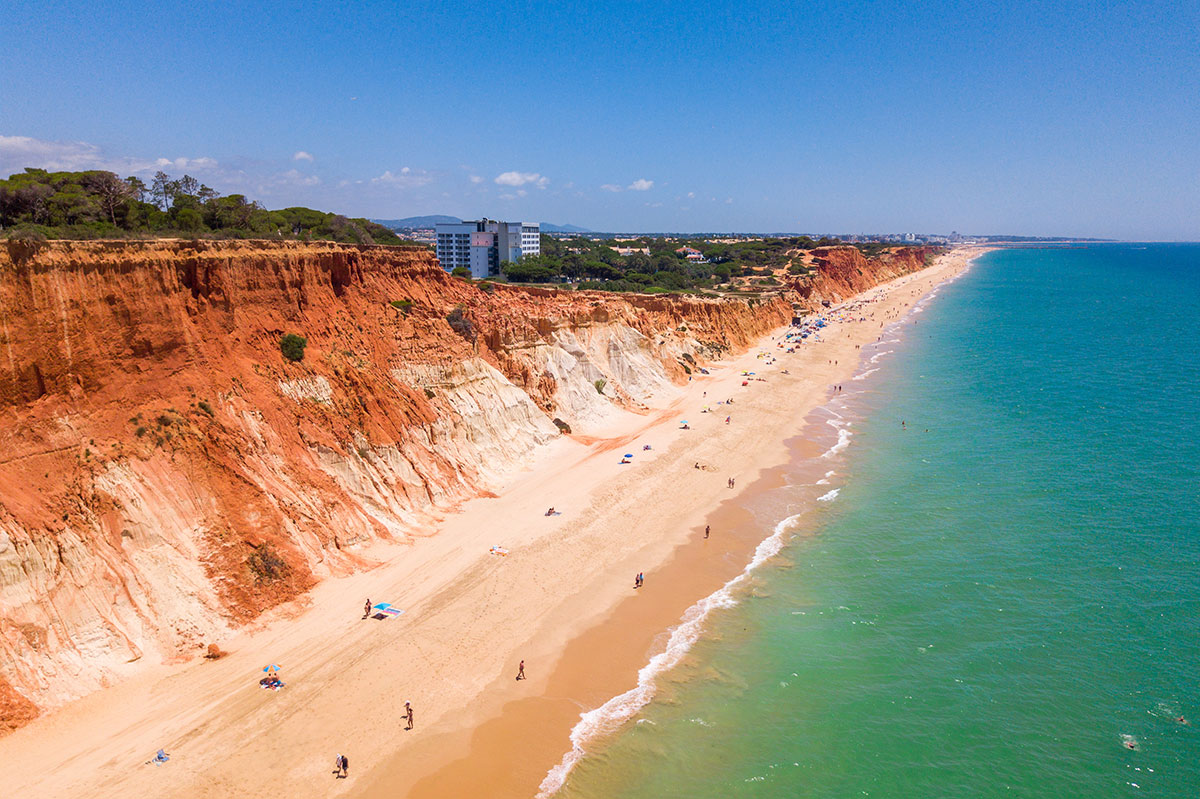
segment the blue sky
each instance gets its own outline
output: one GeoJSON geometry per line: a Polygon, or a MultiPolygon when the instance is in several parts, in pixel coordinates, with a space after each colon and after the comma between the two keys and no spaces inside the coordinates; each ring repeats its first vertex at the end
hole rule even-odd
{"type": "Polygon", "coordinates": [[[430,213],[580,224],[598,230],[916,231],[1098,236],[1139,239],[1200,239],[1200,2],[740,2],[452,3],[257,3],[9,2],[0,7],[0,175],[32,166],[191,174],[225,193],[243,192],[271,207],[299,204],[386,219],[430,213]]]}

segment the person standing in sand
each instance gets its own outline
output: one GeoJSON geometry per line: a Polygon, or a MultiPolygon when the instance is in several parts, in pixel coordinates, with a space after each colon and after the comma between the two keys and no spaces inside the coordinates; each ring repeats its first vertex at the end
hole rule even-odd
{"type": "Polygon", "coordinates": [[[518,672],[516,678],[517,682],[521,680],[526,679],[525,672],[524,662],[522,659],[519,664],[518,672]]]}
{"type": "Polygon", "coordinates": [[[708,539],[710,534],[710,525],[706,525],[704,537],[706,539],[708,539]]]}
{"type": "Polygon", "coordinates": [[[410,702],[406,701],[405,704],[405,714],[407,725],[405,729],[411,731],[414,727],[414,713],[410,702]]]}
{"type": "Polygon", "coordinates": [[[369,598],[365,602],[363,619],[369,618],[372,607],[372,604],[369,598]]]}

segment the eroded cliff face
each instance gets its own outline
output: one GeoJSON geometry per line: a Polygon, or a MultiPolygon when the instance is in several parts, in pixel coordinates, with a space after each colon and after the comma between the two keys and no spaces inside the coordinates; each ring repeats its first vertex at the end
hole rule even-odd
{"type": "MultiPolygon", "coordinates": [[[[204,645],[327,577],[360,566],[355,545],[371,538],[411,541],[433,514],[494,486],[534,449],[561,434],[556,418],[578,433],[622,407],[637,411],[652,394],[686,381],[688,367],[740,349],[790,319],[793,306],[782,297],[752,301],[645,297],[476,285],[449,277],[427,251],[323,243],[158,241],[154,242],[58,242],[33,250],[0,250],[0,732],[124,675],[142,658],[167,661],[197,656],[204,645]],[[309,340],[303,361],[291,363],[280,354],[279,339],[294,332],[309,340]]],[[[891,266],[873,275],[831,249],[824,269],[798,290],[809,304],[893,277],[891,266]]]]}
{"type": "Polygon", "coordinates": [[[815,249],[811,253],[816,270],[812,275],[794,284],[792,288],[801,299],[801,306],[815,310],[822,301],[839,302],[879,284],[924,268],[938,251],[934,247],[905,247],[885,252],[869,260],[857,248],[845,246],[815,249]]]}

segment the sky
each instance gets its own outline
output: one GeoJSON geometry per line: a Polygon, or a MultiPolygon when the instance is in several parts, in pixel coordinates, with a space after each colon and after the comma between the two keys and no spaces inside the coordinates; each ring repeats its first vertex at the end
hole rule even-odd
{"type": "Polygon", "coordinates": [[[1200,240],[1200,2],[979,2],[836,0],[817,2],[425,2],[69,2],[6,0],[0,6],[0,177],[25,168],[110,169],[123,175],[190,174],[223,193],[242,193],[273,208],[297,204],[377,219],[433,214],[572,224],[603,231],[899,232],[1090,236],[1140,240],[1200,240]]]}

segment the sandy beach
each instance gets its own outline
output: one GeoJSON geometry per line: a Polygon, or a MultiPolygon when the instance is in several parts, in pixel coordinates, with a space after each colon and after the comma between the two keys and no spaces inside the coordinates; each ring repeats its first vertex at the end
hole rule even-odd
{"type": "Polygon", "coordinates": [[[636,686],[638,674],[688,608],[741,572],[759,540],[732,497],[770,485],[792,448],[816,447],[800,438],[807,416],[859,367],[859,350],[932,288],[959,272],[983,250],[962,248],[940,257],[934,265],[851,299],[856,309],[822,330],[822,341],[784,352],[780,330],[655,403],[648,415],[625,414],[585,440],[561,439],[547,447],[495,497],[472,500],[409,546],[372,543],[360,551],[366,568],[352,576],[324,581],[300,601],[277,609],[220,646],[230,653],[219,660],[148,666],[135,677],[69,705],[0,740],[0,758],[21,766],[0,772],[0,795],[34,797],[149,795],[159,797],[534,796],[547,772],[572,748],[568,735],[583,713],[636,686]],[[362,618],[366,598],[404,610],[398,617],[362,618]],[[267,664],[280,664],[281,691],[263,690],[258,682],[267,664]],[[349,757],[348,778],[333,775],[338,752],[349,757]],[[165,765],[146,764],[160,747],[172,755],[165,765]],[[405,729],[404,702],[414,706],[414,730],[405,729]],[[638,572],[647,575],[643,588],[632,588],[638,572]],[[523,659],[528,679],[514,679],[523,659]]]}

